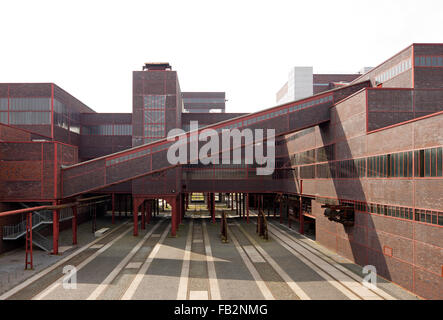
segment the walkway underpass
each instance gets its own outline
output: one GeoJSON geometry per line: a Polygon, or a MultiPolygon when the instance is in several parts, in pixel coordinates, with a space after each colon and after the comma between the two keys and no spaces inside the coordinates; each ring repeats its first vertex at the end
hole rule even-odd
{"type": "MultiPolygon", "coordinates": [[[[82,247],[2,295],[0,299],[13,299],[54,300],[58,299],[79,300],[85,299],[96,300],[180,299],[243,300],[255,299],[264,300],[282,299],[289,300],[329,299],[352,300],[417,299],[412,294],[394,284],[379,277],[377,288],[368,288],[362,283],[364,275],[361,268],[286,226],[286,217],[281,225],[279,211],[274,212],[261,205],[259,200],[249,208],[249,218],[243,214],[241,196],[231,197],[225,193],[212,198],[205,195],[197,201],[185,200],[185,211],[179,222],[176,236],[171,236],[171,208],[160,201],[160,211],[148,220],[138,216],[138,236],[134,238],[132,224],[124,212],[115,217],[115,225],[112,230],[92,242],[81,243],[82,247]],[[256,233],[257,212],[263,209],[267,218],[269,237],[266,241],[256,233]],[[76,267],[76,289],[65,288],[64,284],[66,276],[62,271],[65,266],[76,267]],[[227,242],[221,241],[221,212],[227,213],[227,242]]],[[[112,219],[108,210],[107,219],[112,219]]]]}

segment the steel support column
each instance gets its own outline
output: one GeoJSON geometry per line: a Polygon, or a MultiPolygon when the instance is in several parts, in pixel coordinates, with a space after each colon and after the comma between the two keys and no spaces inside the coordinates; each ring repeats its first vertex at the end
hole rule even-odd
{"type": "Polygon", "coordinates": [[[58,254],[59,240],[59,211],[60,210],[56,209],[54,210],[53,211],[53,250],[52,254],[56,255],[58,254]]]}
{"type": "Polygon", "coordinates": [[[171,209],[171,235],[172,237],[176,237],[177,221],[177,207],[178,207],[177,203],[177,199],[175,197],[171,199],[171,203],[170,203],[172,208],[171,209]]]}
{"type": "Polygon", "coordinates": [[[27,270],[29,264],[31,271],[33,268],[33,253],[32,232],[32,212],[28,212],[27,214],[26,212],[26,249],[25,266],[25,270],[27,270]]]}
{"type": "Polygon", "coordinates": [[[299,229],[300,234],[304,234],[304,220],[302,204],[302,200],[303,184],[303,180],[301,180],[300,183],[300,200],[299,207],[300,205],[299,214],[299,220],[300,224],[299,229]]]}

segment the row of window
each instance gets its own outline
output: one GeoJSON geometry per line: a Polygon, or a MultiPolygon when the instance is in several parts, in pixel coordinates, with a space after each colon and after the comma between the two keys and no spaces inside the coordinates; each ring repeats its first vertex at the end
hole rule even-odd
{"type": "Polygon", "coordinates": [[[435,148],[425,149],[414,151],[415,162],[414,165],[414,172],[415,176],[420,177],[442,177],[442,167],[443,157],[442,155],[443,151],[443,147],[439,147],[435,148]]]}
{"type": "Polygon", "coordinates": [[[112,135],[121,136],[119,135],[131,136],[132,134],[132,125],[128,124],[106,124],[104,125],[98,125],[82,126],[82,130],[81,133],[85,135],[112,135]]]}
{"type": "Polygon", "coordinates": [[[163,110],[145,110],[144,113],[144,124],[155,123],[164,123],[165,121],[165,111],[163,110]]]}
{"type": "Polygon", "coordinates": [[[16,125],[51,125],[51,112],[32,112],[20,111],[18,112],[9,112],[9,123],[8,120],[8,112],[0,112],[0,122],[5,124],[16,125]]]}
{"type": "MultiPolygon", "coordinates": [[[[364,212],[381,215],[422,222],[432,224],[439,225],[443,225],[443,212],[434,210],[416,209],[405,207],[379,204],[359,201],[339,200],[340,205],[345,205],[353,207],[357,211],[364,212]]],[[[317,197],[317,201],[321,203],[328,204],[336,204],[337,200],[327,198],[317,197]]]]}
{"type": "Polygon", "coordinates": [[[80,113],[76,112],[72,109],[67,107],[64,103],[54,98],[54,125],[78,134],[80,133],[80,113]]]}
{"type": "Polygon", "coordinates": [[[184,103],[210,103],[208,104],[215,103],[225,103],[225,99],[223,98],[183,98],[184,103]]]}
{"type": "Polygon", "coordinates": [[[166,96],[164,95],[146,95],[142,98],[144,98],[144,108],[147,109],[165,109],[166,96]]]}
{"type": "Polygon", "coordinates": [[[403,152],[399,153],[376,156],[367,158],[368,168],[367,177],[412,177],[412,151],[407,152],[403,152]]]}
{"type": "MultiPolygon", "coordinates": [[[[414,161],[414,177],[442,177],[443,157],[443,146],[434,148],[388,154],[357,159],[339,161],[300,167],[300,177],[303,179],[326,178],[357,178],[361,177],[376,178],[403,177],[407,178],[413,176],[413,169],[412,165],[414,161]],[[317,171],[315,172],[315,166],[317,171]]],[[[313,163],[315,160],[314,151],[317,151],[317,162],[319,162],[319,154],[330,152],[330,156],[333,157],[333,144],[322,149],[313,149],[297,154],[291,156],[291,164],[294,165],[313,163]]],[[[280,160],[277,164],[283,164],[280,160]]]]}
{"type": "Polygon", "coordinates": [[[144,129],[144,137],[155,138],[160,138],[165,137],[165,125],[163,124],[145,124],[144,129]]]}
{"type": "Polygon", "coordinates": [[[413,220],[426,223],[438,225],[443,225],[443,212],[433,210],[415,209],[415,211],[411,208],[395,206],[376,204],[372,203],[360,202],[355,202],[355,209],[359,211],[395,217],[409,220],[413,220]]]}
{"type": "Polygon", "coordinates": [[[334,145],[328,145],[320,148],[308,150],[300,153],[290,155],[291,166],[309,164],[317,162],[323,162],[330,161],[334,160],[334,145]]]}
{"type": "Polygon", "coordinates": [[[429,67],[443,67],[443,56],[416,56],[415,59],[415,66],[419,66],[420,67],[424,66],[429,67]]]}
{"type": "Polygon", "coordinates": [[[8,103],[8,98],[0,98],[0,111],[8,111],[8,107],[10,111],[51,111],[51,98],[41,98],[37,97],[29,98],[10,98],[8,103]]]}
{"type": "Polygon", "coordinates": [[[219,133],[223,129],[232,129],[239,128],[243,126],[247,126],[285,114],[290,113],[306,108],[332,101],[333,99],[332,95],[301,103],[298,103],[290,107],[276,111],[267,113],[250,119],[227,125],[225,127],[216,129],[219,133]]]}
{"type": "Polygon", "coordinates": [[[412,63],[411,58],[409,58],[405,60],[387,70],[379,75],[375,77],[376,82],[379,83],[383,83],[408,70],[412,68],[412,63]]]}

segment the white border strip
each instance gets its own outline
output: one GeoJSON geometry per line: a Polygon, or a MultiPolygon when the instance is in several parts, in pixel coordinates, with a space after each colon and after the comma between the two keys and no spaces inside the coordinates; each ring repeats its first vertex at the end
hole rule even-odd
{"type": "Polygon", "coordinates": [[[205,220],[202,220],[203,231],[205,250],[208,270],[209,286],[210,288],[211,300],[221,300],[221,295],[216,274],[214,259],[212,255],[212,251],[209,238],[205,220]]]}
{"type": "Polygon", "coordinates": [[[302,300],[312,300],[300,287],[278,264],[252,237],[245,231],[243,227],[236,222],[236,226],[239,228],[252,244],[267,261],[287,284],[294,293],[302,300]]]}
{"type": "Polygon", "coordinates": [[[243,249],[236,238],[230,230],[228,230],[228,233],[234,244],[237,250],[246,266],[253,277],[258,287],[266,300],[275,300],[275,299],[271,292],[263,280],[243,249]]]}
{"type": "Polygon", "coordinates": [[[188,282],[189,278],[190,264],[190,260],[192,243],[193,227],[193,220],[190,221],[187,237],[185,251],[183,259],[183,263],[181,273],[179,285],[177,295],[177,300],[186,300],[187,296],[188,282]]]}
{"type": "Polygon", "coordinates": [[[163,221],[159,221],[131,250],[126,256],[112,271],[92,293],[91,293],[86,300],[96,300],[103,292],[112,282],[133,257],[141,247],[148,239],[161,223],[163,221]]]}
{"type": "Polygon", "coordinates": [[[121,300],[129,300],[132,298],[141,282],[151,264],[161,247],[163,242],[168,234],[169,230],[171,226],[171,223],[169,223],[158,242],[154,247],[144,263],[132,282],[129,287],[121,298],[121,300]]]}
{"type": "MultiPolygon", "coordinates": [[[[104,238],[99,238],[95,240],[77,250],[66,257],[57,262],[51,266],[43,270],[30,278],[26,280],[22,283],[11,289],[0,296],[0,300],[5,300],[30,285],[34,282],[68,261],[101,240],[104,238]]],[[[130,222],[124,222],[124,223],[110,231],[104,236],[106,237],[118,230],[130,222]]]]}
{"type": "MultiPolygon", "coordinates": [[[[132,226],[125,231],[117,237],[111,241],[107,243],[107,244],[76,266],[76,269],[77,273],[84,267],[96,258],[101,254],[108,249],[116,242],[125,236],[128,232],[132,230],[132,226]]],[[[49,294],[61,285],[64,277],[64,275],[62,275],[59,279],[55,281],[52,285],[41,292],[37,295],[32,298],[32,300],[41,300],[43,299],[49,294]]]]}

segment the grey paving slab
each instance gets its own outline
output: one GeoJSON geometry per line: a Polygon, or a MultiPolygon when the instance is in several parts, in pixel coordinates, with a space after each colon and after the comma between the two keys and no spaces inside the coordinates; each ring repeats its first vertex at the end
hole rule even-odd
{"type": "Polygon", "coordinates": [[[341,300],[347,299],[347,297],[331,285],[313,270],[276,241],[274,240],[271,234],[268,241],[262,239],[255,233],[256,227],[253,223],[247,224],[242,221],[241,225],[260,245],[279,265],[300,287],[311,299],[326,300],[328,299],[341,300]]]}
{"type": "MultiPolygon", "coordinates": [[[[25,271],[22,277],[17,279],[15,283],[6,286],[2,286],[2,293],[7,291],[39,274],[69,255],[74,254],[84,246],[96,240],[98,244],[105,243],[116,237],[127,228],[123,224],[126,220],[117,221],[115,225],[112,225],[110,218],[105,217],[98,219],[97,224],[110,226],[111,230],[118,228],[115,232],[108,232],[98,239],[91,231],[91,227],[89,223],[80,224],[78,227],[78,244],[61,255],[51,255],[43,251],[38,250],[34,250],[34,270],[25,271]]],[[[67,265],[76,265],[98,250],[94,249],[88,248],[62,264],[29,285],[25,288],[12,295],[7,299],[30,299],[63,275],[63,267],[67,265]]],[[[0,268],[7,268],[9,273],[15,270],[23,270],[24,258],[25,253],[23,249],[20,249],[0,256],[0,268]]],[[[72,230],[65,230],[60,232],[60,245],[67,245],[72,242],[72,230]]]]}
{"type": "Polygon", "coordinates": [[[132,298],[134,300],[175,300],[177,295],[186,241],[186,237],[189,225],[185,220],[184,224],[180,225],[176,238],[167,237],[158,252],[136,290],[132,298]]]}
{"type": "Polygon", "coordinates": [[[136,244],[143,240],[143,238],[149,231],[152,227],[152,224],[144,230],[139,230],[139,235],[134,237],[131,231],[127,233],[120,239],[113,244],[106,250],[77,272],[77,289],[66,289],[62,286],[58,287],[44,298],[46,300],[55,300],[59,299],[70,300],[78,300],[87,299],[90,294],[97,288],[114,269],[125,257],[136,244]]]}
{"type": "MultiPolygon", "coordinates": [[[[268,287],[275,299],[280,300],[297,300],[299,299],[289,287],[285,281],[281,277],[272,267],[269,263],[265,262],[256,262],[252,261],[255,267],[259,273],[261,277],[268,287]]],[[[243,247],[248,247],[253,246],[252,244],[238,228],[234,224],[230,229],[235,236],[239,242],[243,247]]],[[[262,260],[265,261],[263,258],[262,256],[262,260]]]]}
{"type": "MultiPolygon", "coordinates": [[[[193,240],[191,248],[189,277],[188,282],[188,289],[190,300],[191,298],[190,291],[199,292],[209,292],[209,288],[208,273],[206,257],[205,249],[203,241],[202,219],[194,219],[193,228],[193,240]]],[[[200,295],[196,294],[196,298],[200,295]]]]}
{"type": "MultiPolygon", "coordinates": [[[[286,225],[276,222],[272,222],[272,225],[284,231],[288,232],[291,236],[309,246],[320,253],[325,255],[352,272],[359,277],[363,277],[362,267],[354,263],[348,259],[328,249],[312,239],[312,237],[305,237],[297,232],[295,228],[290,229],[286,225]]],[[[381,289],[387,293],[398,299],[405,300],[420,300],[420,298],[412,293],[404,289],[388,280],[378,276],[377,279],[377,286],[381,289]]]]}
{"type": "MultiPolygon", "coordinates": [[[[126,268],[121,271],[102,294],[98,296],[98,300],[119,300],[123,295],[126,291],[134,279],[136,275],[139,271],[142,265],[147,258],[157,242],[159,241],[159,237],[153,237],[151,236],[143,245],[132,258],[128,264],[136,264],[140,267],[136,268],[126,268]]],[[[168,226],[169,220],[163,219],[162,224],[154,231],[162,233],[168,226]]],[[[155,223],[155,221],[151,219],[151,223],[155,223]]]]}
{"type": "Polygon", "coordinates": [[[211,246],[218,282],[220,288],[221,298],[224,300],[231,300],[235,299],[242,300],[246,300],[257,299],[262,300],[264,298],[254,280],[231,241],[227,243],[222,243],[220,236],[220,224],[207,223],[208,233],[211,244],[211,246]]]}

